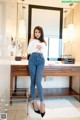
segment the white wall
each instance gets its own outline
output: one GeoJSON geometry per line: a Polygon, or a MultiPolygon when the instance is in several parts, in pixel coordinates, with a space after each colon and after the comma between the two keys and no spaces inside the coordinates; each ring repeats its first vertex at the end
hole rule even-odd
{"type": "MultiPolygon", "coordinates": [[[[64,77],[60,76],[56,76],[52,77],[46,77],[46,82],[44,77],[42,80],[42,84],[43,88],[64,88],[69,87],[69,78],[65,76],[64,77]]],[[[30,88],[30,77],[18,77],[17,86],[17,87],[22,88],[30,88]]]]}
{"type": "Polygon", "coordinates": [[[8,46],[7,46],[6,31],[6,3],[4,0],[0,1],[0,104],[1,102],[0,107],[1,108],[2,101],[4,104],[2,107],[1,111],[0,112],[4,109],[5,109],[5,104],[8,100],[9,102],[10,90],[10,64],[7,58],[6,59],[7,54],[7,50],[8,46]]]}
{"type": "Polygon", "coordinates": [[[6,6],[5,2],[0,2],[0,56],[4,56],[5,54],[5,41],[6,43],[5,36],[5,19],[6,21],[5,17],[6,15],[5,14],[6,6]]]}
{"type": "Polygon", "coordinates": [[[16,33],[17,21],[17,3],[13,2],[6,2],[6,37],[9,38],[12,36],[15,40],[16,37],[16,33]]]}
{"type": "Polygon", "coordinates": [[[6,60],[1,59],[3,60],[0,59],[0,90],[3,91],[6,89],[10,88],[10,66],[9,61],[5,59],[6,60]],[[5,89],[4,90],[4,88],[5,88],[5,89]]]}

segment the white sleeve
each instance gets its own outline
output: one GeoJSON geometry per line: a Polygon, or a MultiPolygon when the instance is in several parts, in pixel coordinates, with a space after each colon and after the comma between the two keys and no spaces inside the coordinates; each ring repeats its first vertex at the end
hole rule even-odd
{"type": "Polygon", "coordinates": [[[47,46],[45,46],[43,56],[44,54],[45,63],[46,65],[47,61],[47,46]]]}
{"type": "Polygon", "coordinates": [[[31,54],[32,52],[32,41],[30,41],[27,49],[27,54],[31,54]]]}

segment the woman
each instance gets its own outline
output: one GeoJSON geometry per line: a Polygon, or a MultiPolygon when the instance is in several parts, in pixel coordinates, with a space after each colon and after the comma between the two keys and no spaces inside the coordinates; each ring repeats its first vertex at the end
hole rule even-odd
{"type": "Polygon", "coordinates": [[[44,67],[45,63],[45,59],[43,58],[45,58],[46,44],[45,40],[44,39],[44,35],[42,27],[38,26],[37,25],[34,29],[33,34],[33,38],[30,42],[28,48],[28,55],[30,55],[29,60],[29,69],[31,80],[31,88],[30,86],[31,90],[31,94],[33,102],[32,101],[33,108],[36,113],[40,113],[42,117],[45,115],[45,105],[43,100],[44,100],[43,94],[43,90],[42,87],[41,82],[43,75],[44,67]],[[40,109],[37,103],[36,99],[35,84],[37,87],[38,92],[40,99],[40,109]]]}

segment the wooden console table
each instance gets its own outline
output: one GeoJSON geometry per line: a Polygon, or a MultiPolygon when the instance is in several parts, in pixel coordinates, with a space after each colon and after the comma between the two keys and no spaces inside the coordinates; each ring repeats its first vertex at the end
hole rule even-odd
{"type": "MultiPolygon", "coordinates": [[[[45,88],[44,91],[44,96],[45,98],[48,97],[46,98],[50,97],[65,96],[73,96],[78,95],[79,101],[80,99],[80,86],[79,89],[79,93],[78,93],[74,90],[72,88],[72,77],[75,76],[80,76],[80,65],[72,64],[73,65],[69,64],[71,65],[67,64],[63,64],[61,65],[55,65],[51,66],[47,65],[45,67],[43,76],[45,77],[48,76],[69,76],[69,88],[45,88]]],[[[26,98],[26,95],[18,96],[20,95],[15,95],[14,92],[15,91],[17,90],[17,76],[30,76],[29,72],[28,65],[24,63],[25,64],[18,64],[15,62],[11,64],[11,72],[10,87],[10,99],[12,102],[12,98],[26,98]],[[14,91],[13,89],[13,85],[14,81],[13,83],[14,79],[15,81],[14,91]],[[15,80],[14,78],[15,76],[15,80]]],[[[80,85],[80,81],[79,79],[79,83],[80,85]]]]}

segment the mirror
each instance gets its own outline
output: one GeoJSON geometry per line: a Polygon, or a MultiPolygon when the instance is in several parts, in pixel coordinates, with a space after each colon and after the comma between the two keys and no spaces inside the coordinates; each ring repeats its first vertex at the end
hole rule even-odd
{"type": "Polygon", "coordinates": [[[41,26],[43,28],[44,32],[44,36],[47,43],[47,56],[48,60],[57,60],[57,58],[61,57],[62,53],[62,34],[63,18],[63,8],[51,7],[40,6],[34,5],[29,5],[29,9],[28,24],[28,43],[33,33],[33,30],[35,26],[41,26]]]}
{"type": "MultiPolygon", "coordinates": [[[[51,7],[36,5],[30,5],[24,4],[25,8],[23,12],[22,9],[22,5],[20,4],[18,4],[18,20],[21,19],[22,15],[24,17],[26,25],[26,31],[28,40],[27,40],[29,44],[29,39],[31,38],[33,31],[34,27],[37,25],[38,25],[42,26],[44,31],[45,39],[47,43],[47,56],[49,60],[57,60],[57,58],[60,58],[66,55],[68,55],[68,54],[70,51],[70,47],[69,47],[70,45],[66,43],[63,42],[65,42],[62,37],[63,35],[62,33],[63,29],[63,25],[65,16],[64,14],[64,10],[68,10],[68,13],[70,13],[71,9],[67,8],[63,9],[64,8],[51,7]],[[68,48],[69,50],[65,50],[68,48]],[[25,14],[22,14],[23,13],[25,14]]],[[[67,19],[66,18],[66,23],[69,24],[70,22],[69,18],[67,23],[67,19]]],[[[67,40],[69,40],[68,38],[67,40]]],[[[26,47],[25,48],[26,50],[26,47]]]]}

